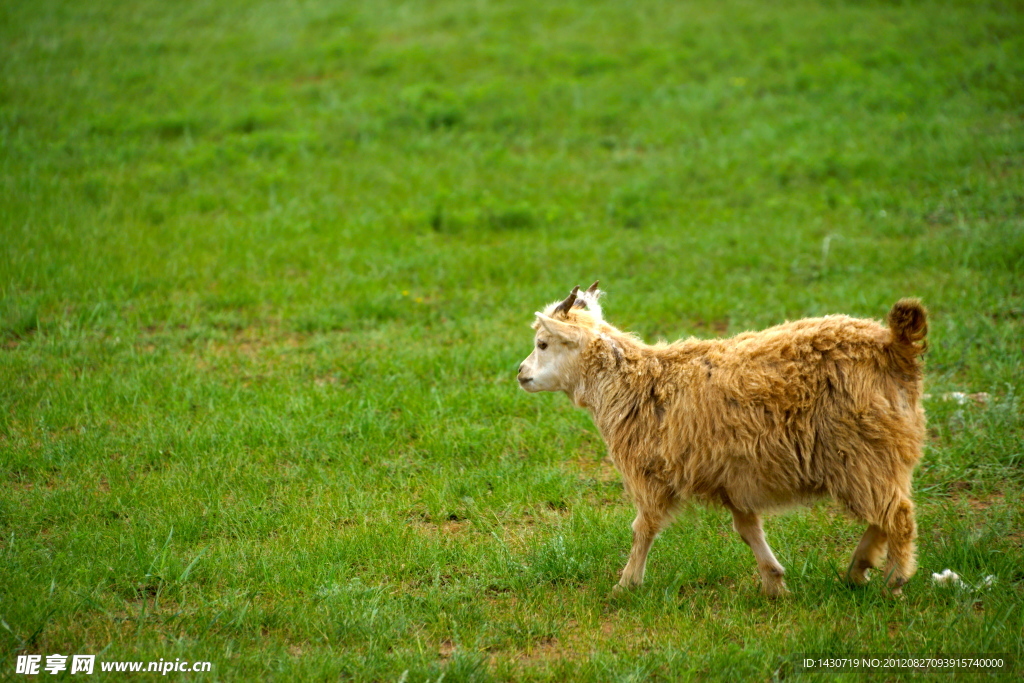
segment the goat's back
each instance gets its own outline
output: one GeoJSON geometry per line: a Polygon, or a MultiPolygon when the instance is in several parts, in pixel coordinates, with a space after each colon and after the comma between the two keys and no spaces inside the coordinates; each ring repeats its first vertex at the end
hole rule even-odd
{"type": "Polygon", "coordinates": [[[920,454],[924,433],[924,416],[920,404],[923,377],[917,359],[894,351],[894,334],[874,321],[839,315],[796,321],[723,340],[681,342],[663,349],[664,359],[677,369],[679,384],[686,387],[666,411],[662,434],[662,463],[679,496],[724,500],[742,509],[755,510],[783,507],[829,493],[856,508],[881,485],[909,490],[909,475],[920,454]]]}

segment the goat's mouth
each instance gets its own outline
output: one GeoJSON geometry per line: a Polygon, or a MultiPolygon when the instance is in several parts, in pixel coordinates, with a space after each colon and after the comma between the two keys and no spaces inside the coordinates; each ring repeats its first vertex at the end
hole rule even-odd
{"type": "Polygon", "coordinates": [[[519,376],[517,379],[521,385],[524,385],[533,381],[533,377],[525,377],[519,376]]]}

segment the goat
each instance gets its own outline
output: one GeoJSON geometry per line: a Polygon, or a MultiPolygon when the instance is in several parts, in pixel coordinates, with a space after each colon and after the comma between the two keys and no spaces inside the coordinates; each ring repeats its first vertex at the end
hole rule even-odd
{"type": "Polygon", "coordinates": [[[642,584],[649,547],[685,501],[722,505],[732,513],[734,528],[756,557],[764,594],[772,598],[787,593],[783,569],[765,539],[760,515],[829,496],[868,527],[854,552],[845,580],[856,585],[868,582],[868,570],[879,568],[888,546],[885,572],[890,593],[897,596],[915,571],[916,524],[911,496],[911,474],[920,457],[925,430],[920,354],[926,349],[927,313],[918,299],[901,299],[889,310],[887,328],[874,321],[841,315],[804,319],[725,339],[690,339],[651,345],[604,322],[596,283],[582,294],[577,286],[568,297],[535,314],[535,347],[519,368],[518,383],[526,392],[561,391],[590,413],[637,509],[631,550],[616,590],[642,584]]]}

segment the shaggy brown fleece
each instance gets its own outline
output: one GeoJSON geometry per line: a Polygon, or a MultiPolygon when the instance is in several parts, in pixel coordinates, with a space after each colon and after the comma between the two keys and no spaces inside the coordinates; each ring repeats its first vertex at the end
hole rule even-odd
{"type": "Polygon", "coordinates": [[[891,307],[887,328],[874,321],[839,315],[800,320],[722,340],[690,339],[652,346],[603,322],[595,288],[587,292],[537,314],[537,347],[520,369],[520,382],[526,390],[561,390],[590,412],[637,508],[632,551],[619,583],[622,588],[642,582],[649,546],[683,501],[694,500],[723,505],[734,514],[734,527],[756,556],[765,593],[774,597],[786,591],[782,568],[765,542],[759,514],[830,496],[869,525],[851,561],[848,577],[854,584],[867,581],[866,570],[878,567],[888,545],[887,583],[895,594],[915,571],[915,524],[910,475],[920,457],[925,430],[920,359],[927,329],[925,308],[915,299],[903,299],[891,307]],[[592,306],[590,311],[579,308],[579,299],[592,306]],[[535,375],[543,385],[531,387],[535,375]]]}

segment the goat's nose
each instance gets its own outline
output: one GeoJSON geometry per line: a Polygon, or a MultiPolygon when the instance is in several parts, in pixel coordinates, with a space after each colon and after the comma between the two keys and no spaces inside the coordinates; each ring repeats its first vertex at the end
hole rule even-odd
{"type": "Polygon", "coordinates": [[[524,364],[521,364],[519,367],[518,371],[521,375],[524,364]]]}

